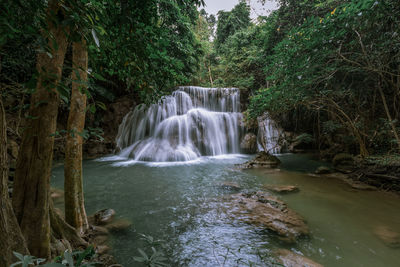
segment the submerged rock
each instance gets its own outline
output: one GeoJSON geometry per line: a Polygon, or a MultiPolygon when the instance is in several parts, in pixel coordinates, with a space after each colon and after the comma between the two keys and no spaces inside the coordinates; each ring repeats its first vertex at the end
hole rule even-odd
{"type": "Polygon", "coordinates": [[[277,157],[268,153],[264,151],[262,151],[257,154],[255,158],[242,164],[238,164],[239,168],[245,169],[256,168],[274,168],[278,167],[281,162],[277,157]]]}
{"type": "Polygon", "coordinates": [[[298,254],[286,249],[277,249],[274,253],[278,260],[280,264],[281,264],[286,267],[322,267],[324,266],[320,264],[315,262],[308,258],[302,255],[298,254]]]}
{"type": "Polygon", "coordinates": [[[278,235],[280,239],[286,242],[291,243],[295,242],[300,237],[309,235],[309,230],[302,217],[292,210],[288,208],[284,202],[275,197],[271,196],[264,192],[255,192],[250,194],[240,193],[229,196],[228,200],[232,206],[232,211],[235,215],[239,215],[241,219],[251,224],[265,227],[278,235]]]}
{"type": "Polygon", "coordinates": [[[299,191],[299,188],[295,186],[291,185],[264,185],[263,187],[268,190],[272,191],[276,193],[281,193],[281,194],[297,192],[299,191]]]}
{"type": "Polygon", "coordinates": [[[126,230],[132,226],[132,222],[126,219],[117,219],[117,220],[111,223],[105,225],[105,228],[109,230],[111,232],[115,232],[122,231],[126,230]]]}
{"type": "Polygon", "coordinates": [[[224,182],[218,185],[223,189],[228,190],[237,191],[241,190],[241,188],[239,184],[234,182],[224,182]]]}
{"type": "Polygon", "coordinates": [[[112,209],[104,209],[95,213],[93,216],[89,217],[89,220],[91,224],[98,225],[102,225],[110,223],[113,219],[115,214],[115,211],[112,209]]]}
{"type": "Polygon", "coordinates": [[[253,133],[247,133],[242,139],[240,144],[240,148],[244,153],[253,154],[251,153],[256,153],[257,149],[257,136],[253,133]]]}
{"type": "Polygon", "coordinates": [[[383,241],[386,246],[393,248],[400,248],[400,233],[398,232],[396,232],[390,228],[386,226],[381,226],[383,225],[379,226],[374,229],[374,233],[379,239],[383,241]]]}

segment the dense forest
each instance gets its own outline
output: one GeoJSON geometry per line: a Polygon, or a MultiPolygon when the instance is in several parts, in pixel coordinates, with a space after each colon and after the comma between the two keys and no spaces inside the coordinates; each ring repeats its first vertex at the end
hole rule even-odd
{"type": "Polygon", "coordinates": [[[203,0],[147,0],[135,1],[59,0],[37,1],[4,0],[0,4],[0,141],[1,184],[0,190],[0,267],[7,267],[18,260],[18,254],[35,256],[19,260],[40,263],[38,258],[50,261],[67,250],[91,248],[88,232],[91,227],[85,210],[82,165],[86,146],[110,142],[107,152],[113,151],[117,126],[104,136],[103,132],[110,128],[110,121],[119,124],[123,118],[106,120],[114,103],[127,96],[135,104],[149,105],[157,102],[180,85],[195,85],[207,87],[235,87],[240,89],[244,108],[244,122],[249,129],[254,128],[258,117],[267,116],[277,122],[286,134],[286,145],[318,152],[319,157],[331,161],[337,154],[357,156],[359,164],[389,165],[387,172],[375,174],[356,174],[382,180],[386,189],[400,191],[400,185],[397,176],[400,148],[400,6],[396,0],[301,0],[278,0],[279,8],[266,16],[250,18],[250,6],[242,0],[230,11],[220,11],[216,16],[206,13],[203,0]],[[65,214],[54,207],[50,185],[54,158],[64,158],[65,214]],[[62,153],[55,151],[58,146],[63,146],[62,153]]]}

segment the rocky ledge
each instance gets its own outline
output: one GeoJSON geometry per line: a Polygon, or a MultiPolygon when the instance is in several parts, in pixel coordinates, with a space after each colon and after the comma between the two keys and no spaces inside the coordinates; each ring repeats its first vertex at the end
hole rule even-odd
{"type": "Polygon", "coordinates": [[[309,235],[309,230],[303,218],[294,211],[288,208],[286,204],[277,198],[265,192],[255,192],[251,193],[240,193],[227,196],[228,206],[231,206],[231,212],[237,217],[248,223],[263,227],[277,234],[280,240],[290,243],[294,243],[300,237],[309,235]]]}

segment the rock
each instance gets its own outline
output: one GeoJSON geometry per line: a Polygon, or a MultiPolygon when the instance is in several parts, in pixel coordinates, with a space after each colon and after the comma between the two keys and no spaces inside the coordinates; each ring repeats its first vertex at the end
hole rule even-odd
{"type": "Polygon", "coordinates": [[[287,193],[298,192],[299,190],[299,188],[295,186],[291,185],[264,185],[263,187],[268,190],[272,191],[276,193],[280,193],[283,194],[287,193]]]}
{"type": "Polygon", "coordinates": [[[302,217],[291,209],[289,209],[285,203],[275,197],[271,196],[264,192],[255,192],[248,194],[242,193],[230,195],[227,199],[229,201],[228,205],[232,205],[232,211],[235,217],[239,216],[239,218],[249,223],[264,227],[277,234],[280,239],[289,243],[294,243],[300,237],[309,235],[309,230],[302,217]]]}
{"type": "Polygon", "coordinates": [[[241,150],[245,153],[252,154],[257,152],[257,136],[253,133],[247,133],[242,139],[240,145],[241,150]]]}
{"type": "Polygon", "coordinates": [[[99,255],[101,256],[97,258],[99,259],[93,259],[97,262],[98,261],[100,262],[100,266],[108,267],[113,265],[117,264],[116,260],[115,259],[112,255],[108,254],[102,254],[104,255],[99,255]]]}
{"type": "Polygon", "coordinates": [[[322,267],[324,266],[320,264],[315,262],[310,259],[299,254],[298,254],[286,249],[277,249],[274,253],[275,255],[278,259],[279,263],[286,267],[322,267]]]}
{"type": "Polygon", "coordinates": [[[110,247],[106,245],[99,245],[101,246],[97,246],[95,251],[96,251],[97,254],[102,255],[106,253],[110,250],[110,247]]]}
{"type": "Polygon", "coordinates": [[[278,167],[281,162],[276,156],[270,154],[265,152],[266,151],[262,151],[257,154],[255,158],[242,164],[239,164],[238,167],[242,169],[259,168],[274,168],[278,167]]]}
{"type": "Polygon", "coordinates": [[[332,172],[331,168],[325,166],[321,166],[317,168],[315,172],[317,174],[327,174],[332,173],[332,172]]]}
{"type": "Polygon", "coordinates": [[[400,248],[400,233],[398,232],[396,232],[390,228],[386,226],[380,225],[374,229],[374,234],[387,246],[393,248],[400,248]]]}
{"type": "Polygon", "coordinates": [[[106,235],[106,237],[109,233],[109,230],[107,228],[99,226],[92,226],[91,233],[93,235],[97,236],[106,235]]]}
{"type": "Polygon", "coordinates": [[[115,213],[116,212],[112,209],[104,209],[97,212],[92,216],[93,218],[93,224],[96,225],[103,225],[109,223],[113,220],[115,213]]]}
{"type": "Polygon", "coordinates": [[[235,191],[237,191],[241,190],[241,189],[240,185],[234,182],[224,182],[218,185],[223,189],[235,191]]]}
{"type": "Polygon", "coordinates": [[[123,231],[126,230],[132,226],[132,222],[125,219],[119,219],[111,223],[105,225],[105,228],[111,232],[123,231]]]}

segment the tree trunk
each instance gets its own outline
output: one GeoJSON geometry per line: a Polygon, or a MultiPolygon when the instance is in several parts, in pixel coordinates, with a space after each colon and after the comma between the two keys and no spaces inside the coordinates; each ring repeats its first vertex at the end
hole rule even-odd
{"type": "Polygon", "coordinates": [[[11,202],[8,195],[8,188],[7,184],[8,176],[7,147],[7,139],[5,113],[1,99],[0,100],[0,267],[8,267],[14,260],[12,252],[15,251],[25,255],[29,253],[27,249],[26,244],[17,221],[12,208],[11,202]]]}
{"type": "Polygon", "coordinates": [[[83,38],[82,41],[73,43],[73,56],[72,89],[70,109],[68,120],[68,133],[66,147],[64,170],[65,182],[64,180],[65,200],[65,217],[67,222],[78,230],[82,235],[88,228],[88,222],[84,205],[82,167],[82,149],[83,139],[81,134],[84,130],[86,107],[86,95],[84,91],[87,87],[87,78],[88,58],[86,42],[83,38]]]}
{"type": "Polygon", "coordinates": [[[14,192],[12,200],[15,213],[31,254],[37,257],[50,258],[50,228],[49,205],[50,180],[52,164],[54,140],[59,101],[59,96],[57,88],[61,78],[63,64],[67,46],[67,37],[65,29],[60,25],[58,19],[63,16],[60,10],[59,1],[51,0],[48,5],[47,16],[47,29],[42,30],[42,35],[48,42],[48,48],[51,56],[43,52],[38,53],[36,67],[39,75],[36,90],[31,97],[29,113],[29,120],[27,120],[27,126],[23,133],[21,146],[18,158],[15,177],[14,192]]]}

